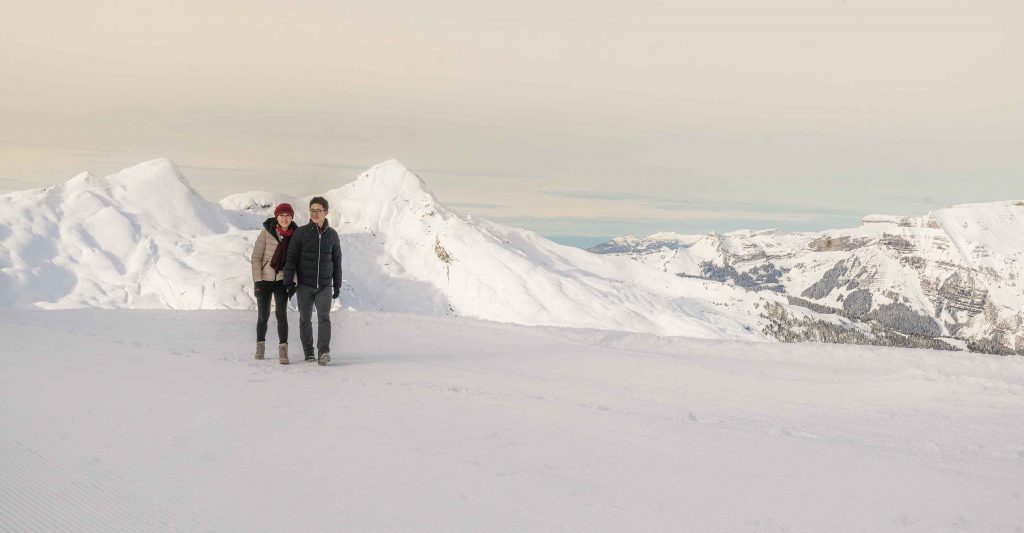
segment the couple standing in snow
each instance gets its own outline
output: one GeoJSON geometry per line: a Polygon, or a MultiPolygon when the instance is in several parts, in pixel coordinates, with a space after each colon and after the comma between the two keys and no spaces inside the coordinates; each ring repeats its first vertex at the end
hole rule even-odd
{"type": "Polygon", "coordinates": [[[342,278],[340,240],[337,232],[329,226],[327,219],[329,204],[324,197],[313,197],[309,203],[310,223],[300,227],[293,222],[294,210],[290,204],[282,203],[275,208],[274,217],[266,219],[250,258],[258,310],[256,359],[264,359],[265,341],[272,297],[274,301],[279,343],[278,352],[280,364],[288,364],[288,343],[287,302],[296,293],[300,319],[300,339],[306,361],[316,361],[322,366],[330,362],[331,321],[330,316],[331,299],[339,298],[342,278]],[[312,314],[315,307],[318,318],[318,326],[315,357],[312,327],[312,314]]]}

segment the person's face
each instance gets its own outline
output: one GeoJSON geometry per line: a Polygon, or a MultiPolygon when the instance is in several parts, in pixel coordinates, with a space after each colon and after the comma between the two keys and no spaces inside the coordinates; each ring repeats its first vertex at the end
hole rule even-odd
{"type": "Polygon", "coordinates": [[[315,203],[310,205],[310,220],[316,224],[321,225],[327,213],[327,212],[321,204],[315,203]]]}
{"type": "Polygon", "coordinates": [[[276,219],[279,226],[283,228],[287,228],[291,223],[293,219],[292,215],[287,213],[284,213],[277,215],[276,219]]]}

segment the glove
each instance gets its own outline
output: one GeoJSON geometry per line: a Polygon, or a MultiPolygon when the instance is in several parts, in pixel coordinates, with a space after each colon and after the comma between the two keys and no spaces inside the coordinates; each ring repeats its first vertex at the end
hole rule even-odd
{"type": "Polygon", "coordinates": [[[340,294],[340,289],[336,288],[335,288],[333,292],[333,294],[332,299],[336,299],[339,298],[340,294]]]}
{"type": "Polygon", "coordinates": [[[262,290],[262,282],[254,282],[254,295],[260,295],[260,294],[262,290]]]}
{"type": "Polygon", "coordinates": [[[287,298],[290,299],[296,292],[296,288],[294,284],[286,286],[285,290],[287,298]]]}

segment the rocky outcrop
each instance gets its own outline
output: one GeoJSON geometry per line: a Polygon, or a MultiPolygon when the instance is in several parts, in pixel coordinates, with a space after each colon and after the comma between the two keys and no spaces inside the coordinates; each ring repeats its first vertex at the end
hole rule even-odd
{"type": "Polygon", "coordinates": [[[866,238],[856,238],[849,236],[832,237],[831,235],[826,235],[812,240],[808,244],[808,249],[815,252],[823,252],[846,251],[854,250],[868,245],[871,241],[866,238]]]}
{"type": "Polygon", "coordinates": [[[988,300],[988,291],[978,285],[974,277],[966,273],[957,271],[948,277],[937,287],[935,304],[938,312],[947,309],[953,313],[964,312],[971,316],[978,315],[983,311],[988,300]]]}
{"type": "Polygon", "coordinates": [[[879,245],[881,246],[902,254],[907,254],[915,252],[917,248],[913,242],[903,236],[885,233],[879,241],[879,245]]]}

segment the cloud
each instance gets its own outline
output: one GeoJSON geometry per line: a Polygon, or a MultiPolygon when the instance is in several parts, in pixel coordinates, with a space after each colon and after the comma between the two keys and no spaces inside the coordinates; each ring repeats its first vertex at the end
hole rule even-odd
{"type": "Polygon", "coordinates": [[[846,218],[830,217],[807,218],[797,221],[750,217],[722,218],[703,218],[687,219],[648,217],[552,217],[510,216],[506,217],[487,217],[488,219],[508,226],[524,228],[545,235],[584,237],[595,237],[633,235],[648,235],[663,231],[671,231],[686,234],[706,234],[712,231],[722,233],[731,231],[749,229],[753,230],[774,229],[785,232],[808,231],[820,231],[842,227],[855,227],[859,224],[860,216],[846,218]]]}
{"type": "Polygon", "coordinates": [[[851,216],[863,216],[863,210],[829,206],[810,206],[801,204],[741,202],[716,200],[702,201],[689,201],[669,200],[648,204],[660,210],[672,211],[691,210],[696,209],[707,210],[740,211],[765,214],[790,214],[803,216],[815,216],[829,218],[843,218],[851,216]]]}
{"type": "Polygon", "coordinates": [[[252,168],[236,167],[223,167],[211,166],[189,165],[178,165],[180,169],[185,170],[213,171],[224,172],[250,172],[256,170],[252,168]]]}
{"type": "Polygon", "coordinates": [[[89,147],[42,143],[37,143],[8,139],[0,139],[0,144],[15,146],[25,148],[39,148],[63,150],[68,150],[78,152],[84,155],[89,155],[130,154],[132,151],[105,148],[89,147]]]}
{"type": "Polygon", "coordinates": [[[617,201],[626,201],[649,200],[659,199],[659,197],[652,195],[641,194],[622,192],[606,192],[582,190],[547,190],[540,193],[549,196],[571,198],[600,200],[617,201]]]}
{"type": "Polygon", "coordinates": [[[40,185],[24,179],[9,177],[0,177],[0,190],[9,191],[13,191],[39,187],[40,185]]]}
{"type": "Polygon", "coordinates": [[[927,195],[922,196],[904,195],[894,195],[890,194],[881,196],[881,199],[897,202],[901,204],[914,204],[928,206],[950,206],[961,202],[961,200],[947,197],[943,198],[927,195]]]}
{"type": "Polygon", "coordinates": [[[346,169],[364,171],[373,166],[373,164],[363,164],[341,163],[327,162],[305,161],[294,161],[280,160],[273,163],[286,166],[297,166],[336,169],[346,169]]]}
{"type": "Polygon", "coordinates": [[[627,192],[609,192],[578,190],[549,190],[540,192],[546,196],[617,202],[637,203],[654,210],[679,212],[684,211],[698,211],[702,212],[715,211],[721,212],[725,216],[734,217],[739,214],[747,218],[757,219],[756,214],[771,214],[775,216],[763,218],[774,220],[805,220],[809,218],[820,218],[843,219],[862,216],[865,210],[848,207],[843,207],[767,202],[749,202],[715,199],[676,199],[658,195],[627,192]],[[791,215],[787,217],[778,215],[791,215]]]}
{"type": "Polygon", "coordinates": [[[586,249],[602,244],[611,240],[614,236],[595,236],[573,235],[544,235],[544,237],[554,242],[565,245],[579,248],[586,249]]]}
{"type": "Polygon", "coordinates": [[[498,204],[488,203],[466,202],[452,202],[450,203],[446,203],[448,206],[457,208],[476,209],[491,209],[504,208],[508,206],[498,204]]]}
{"type": "MultiPolygon", "coordinates": [[[[408,167],[412,172],[431,181],[442,182],[446,177],[461,178],[476,178],[506,180],[538,180],[543,178],[537,176],[460,168],[438,168],[408,167]]],[[[285,166],[330,169],[341,169],[362,172],[369,169],[380,161],[372,163],[353,163],[335,162],[278,160],[273,163],[285,166]]],[[[487,207],[503,207],[496,205],[490,205],[487,207]]]]}
{"type": "Polygon", "coordinates": [[[417,168],[412,170],[416,173],[428,173],[458,176],[487,178],[506,179],[514,179],[537,180],[542,179],[542,176],[522,175],[510,173],[504,173],[489,171],[483,171],[467,169],[439,168],[417,168]]]}

